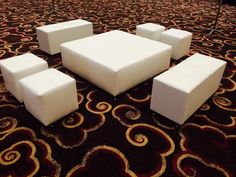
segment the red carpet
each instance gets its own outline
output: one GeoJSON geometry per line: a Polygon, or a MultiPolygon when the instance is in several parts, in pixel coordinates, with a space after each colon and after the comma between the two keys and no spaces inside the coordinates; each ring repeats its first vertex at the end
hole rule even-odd
{"type": "MultiPolygon", "coordinates": [[[[0,78],[0,176],[49,176],[110,177],[125,177],[134,176],[145,177],[154,176],[173,177],[177,176],[206,177],[231,177],[236,176],[236,76],[236,6],[223,5],[217,25],[218,31],[209,36],[210,29],[213,25],[218,6],[216,0],[205,1],[201,0],[165,0],[155,1],[150,0],[134,1],[106,0],[82,1],[78,0],[56,1],[53,8],[52,1],[46,0],[28,1],[0,0],[0,60],[28,52],[33,53],[46,60],[51,67],[56,68],[76,78],[78,91],[79,109],[74,113],[63,118],[46,128],[39,122],[11,95],[7,92],[1,74],[0,78]],[[194,34],[188,57],[197,52],[227,61],[227,66],[220,87],[214,95],[181,126],[179,126],[166,118],[149,110],[152,79],[146,81],[120,95],[115,98],[78,76],[69,71],[62,66],[60,54],[51,56],[39,50],[35,27],[70,20],[80,18],[90,21],[94,24],[94,30],[96,34],[116,29],[135,33],[135,25],[150,22],[161,24],[169,28],[177,28],[190,31],[194,34]]],[[[172,60],[172,66],[184,60],[187,56],[177,62],[172,60]]]]}

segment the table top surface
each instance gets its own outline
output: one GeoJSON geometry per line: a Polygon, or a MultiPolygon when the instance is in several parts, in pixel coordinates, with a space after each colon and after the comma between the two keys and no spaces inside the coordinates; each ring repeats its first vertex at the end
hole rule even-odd
{"type": "Polygon", "coordinates": [[[160,42],[155,41],[138,36],[125,32],[117,30],[108,32],[81,39],[65,43],[61,45],[64,48],[68,49],[81,56],[88,59],[93,62],[97,63],[114,70],[118,70],[122,68],[130,65],[136,62],[140,62],[150,57],[152,57],[166,51],[171,52],[171,46],[165,44],[160,42]]]}

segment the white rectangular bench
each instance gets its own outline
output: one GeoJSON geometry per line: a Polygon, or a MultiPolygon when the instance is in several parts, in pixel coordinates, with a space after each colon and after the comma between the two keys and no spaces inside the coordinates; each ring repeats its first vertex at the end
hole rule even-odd
{"type": "Polygon", "coordinates": [[[204,102],[218,89],[226,64],[224,61],[200,54],[195,54],[188,58],[176,66],[163,73],[159,75],[153,79],[153,85],[152,92],[150,109],[180,124],[184,123],[204,102]]]}
{"type": "Polygon", "coordinates": [[[171,52],[171,46],[128,33],[117,30],[113,31],[65,43],[61,45],[62,62],[65,67],[83,77],[114,96],[119,94],[155,75],[169,68],[171,52]]]}
{"type": "Polygon", "coordinates": [[[92,23],[84,20],[78,19],[79,20],[74,20],[60,23],[47,25],[39,27],[36,28],[39,44],[40,49],[43,51],[52,55],[58,53],[60,53],[60,44],[70,41],[86,37],[93,35],[93,27],[92,23]]]}

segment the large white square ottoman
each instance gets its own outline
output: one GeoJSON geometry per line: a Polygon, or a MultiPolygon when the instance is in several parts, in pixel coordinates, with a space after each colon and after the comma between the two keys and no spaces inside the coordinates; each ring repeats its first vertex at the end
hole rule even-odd
{"type": "Polygon", "coordinates": [[[103,89],[114,96],[119,94],[155,75],[165,70],[169,67],[171,52],[171,46],[128,33],[117,30],[109,32],[62,44],[61,47],[62,61],[64,66],[75,73],[76,73],[103,89]]]}
{"type": "Polygon", "coordinates": [[[39,27],[36,28],[39,44],[40,49],[43,51],[52,55],[58,53],[60,53],[60,44],[70,41],[86,37],[93,35],[93,27],[92,23],[84,20],[78,19],[79,20],[74,20],[60,23],[47,25],[39,27]]]}
{"type": "Polygon", "coordinates": [[[172,55],[171,57],[176,60],[177,60],[186,55],[188,52],[190,48],[192,39],[192,33],[183,30],[171,28],[171,29],[165,31],[160,34],[160,42],[162,42],[170,45],[173,47],[172,51],[172,55]]]}
{"type": "Polygon", "coordinates": [[[188,58],[179,64],[175,66],[167,71],[157,76],[153,80],[153,84],[150,109],[170,119],[179,124],[183,123],[218,89],[226,64],[224,61],[200,54],[195,54],[188,58]]]}
{"type": "Polygon", "coordinates": [[[0,64],[1,70],[6,87],[8,91],[18,99],[18,101],[23,102],[22,98],[21,91],[18,81],[23,78],[32,74],[48,69],[48,65],[47,62],[31,53],[27,53],[22,55],[5,59],[0,61],[0,64]]]}
{"type": "Polygon", "coordinates": [[[165,27],[164,26],[152,23],[144,23],[146,24],[137,25],[136,28],[136,35],[137,35],[150,39],[158,41],[160,40],[160,34],[165,31],[165,27]]]}
{"type": "Polygon", "coordinates": [[[50,69],[32,75],[22,79],[19,81],[22,89],[22,93],[26,109],[35,117],[45,125],[48,125],[77,109],[78,109],[77,93],[76,84],[75,80],[69,76],[55,69],[50,69]]]}

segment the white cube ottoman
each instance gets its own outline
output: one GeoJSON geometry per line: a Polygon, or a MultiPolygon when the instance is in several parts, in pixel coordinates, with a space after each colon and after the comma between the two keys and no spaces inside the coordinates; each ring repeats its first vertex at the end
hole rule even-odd
{"type": "Polygon", "coordinates": [[[173,47],[172,51],[172,55],[171,57],[176,60],[177,60],[186,55],[190,48],[191,43],[192,39],[192,33],[191,33],[187,31],[176,29],[171,28],[171,29],[165,31],[160,34],[160,42],[162,42],[170,45],[173,47]]]}
{"type": "Polygon", "coordinates": [[[44,70],[48,69],[48,65],[47,62],[31,53],[27,53],[22,55],[5,59],[0,61],[0,64],[1,70],[6,87],[9,92],[13,95],[21,102],[23,101],[22,99],[21,92],[18,81],[22,78],[38,72],[44,70]]]}
{"type": "Polygon", "coordinates": [[[93,27],[92,23],[84,20],[78,19],[80,20],[75,20],[53,24],[43,26],[39,27],[36,28],[39,44],[40,49],[43,51],[52,55],[58,53],[60,53],[60,44],[66,42],[86,37],[93,35],[93,27]]]}
{"type": "Polygon", "coordinates": [[[160,34],[165,31],[165,27],[164,26],[152,23],[144,23],[146,24],[137,25],[136,28],[136,35],[137,35],[150,39],[158,41],[160,40],[160,34]]]}
{"type": "Polygon", "coordinates": [[[117,30],[109,32],[62,44],[61,47],[62,61],[64,66],[75,73],[76,73],[103,89],[114,96],[119,94],[155,75],[165,70],[169,67],[171,52],[171,46],[128,33],[117,30]]]}
{"type": "Polygon", "coordinates": [[[19,81],[22,91],[23,98],[26,109],[35,117],[45,125],[47,126],[57,120],[70,113],[78,108],[77,94],[76,83],[74,79],[67,75],[55,69],[50,69],[32,75],[24,78],[19,81]]]}
{"type": "Polygon", "coordinates": [[[153,84],[150,108],[154,111],[174,121],[179,124],[181,124],[186,120],[218,89],[226,64],[224,61],[210,57],[200,54],[195,54],[188,58],[179,64],[175,66],[167,71],[159,75],[153,79],[153,84]]]}

